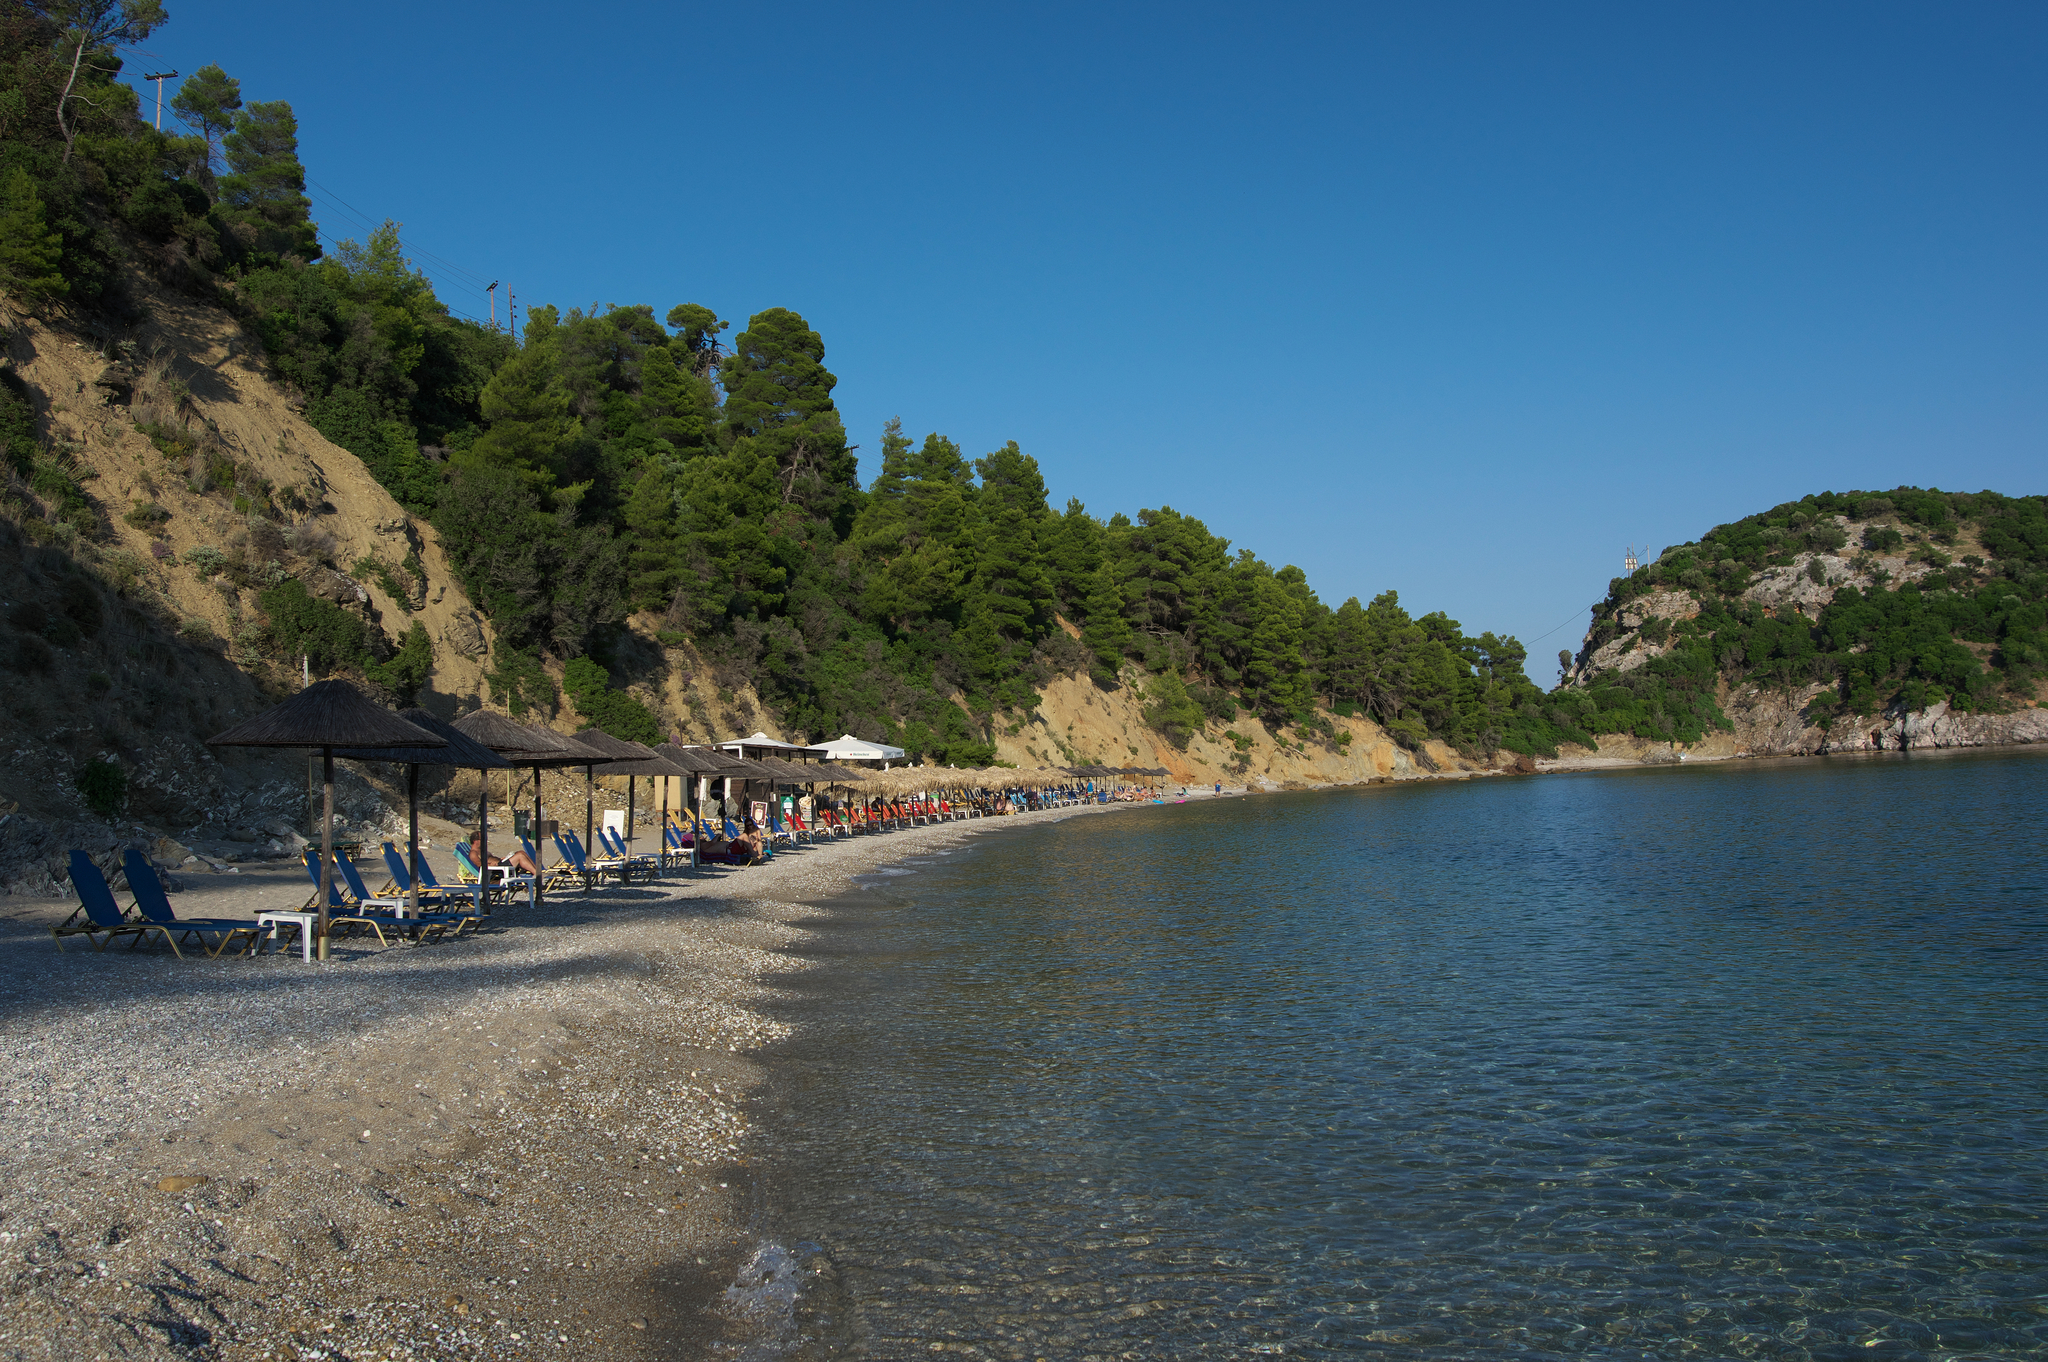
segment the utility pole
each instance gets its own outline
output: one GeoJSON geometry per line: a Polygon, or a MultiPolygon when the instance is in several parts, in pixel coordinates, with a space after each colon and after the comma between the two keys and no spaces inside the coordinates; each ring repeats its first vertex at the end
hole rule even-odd
{"type": "Polygon", "coordinates": [[[175,78],[180,74],[174,70],[166,72],[147,74],[141,78],[147,81],[156,81],[158,86],[157,93],[155,124],[156,130],[161,131],[161,123],[163,96],[163,83],[166,79],[175,78]]]}
{"type": "Polygon", "coordinates": [[[496,331],[495,310],[495,291],[499,285],[499,281],[494,281],[486,291],[490,301],[490,323],[492,331],[496,331]]]}
{"type": "Polygon", "coordinates": [[[515,314],[516,310],[516,293],[509,293],[507,329],[517,344],[518,339],[515,314]]]}

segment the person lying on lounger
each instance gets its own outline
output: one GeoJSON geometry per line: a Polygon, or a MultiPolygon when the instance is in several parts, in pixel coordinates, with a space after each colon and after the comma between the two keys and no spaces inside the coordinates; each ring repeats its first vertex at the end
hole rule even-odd
{"type": "MultiPolygon", "coordinates": [[[[494,857],[488,858],[490,866],[509,866],[521,874],[538,875],[539,869],[527,855],[524,850],[517,850],[509,857],[494,857]]],[[[478,835],[473,835],[470,841],[470,858],[481,868],[484,864],[482,849],[482,838],[478,835]]]]}

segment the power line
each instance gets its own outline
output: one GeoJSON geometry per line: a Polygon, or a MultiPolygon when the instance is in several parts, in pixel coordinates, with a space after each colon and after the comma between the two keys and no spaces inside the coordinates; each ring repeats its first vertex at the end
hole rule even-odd
{"type": "MultiPolygon", "coordinates": [[[[436,298],[449,312],[480,325],[487,325],[484,319],[452,305],[437,293],[436,298]]],[[[316,235],[337,249],[344,244],[341,240],[336,239],[332,234],[322,230],[315,224],[316,235]]]]}
{"type": "MultiPolygon", "coordinates": [[[[324,197],[343,208],[365,225],[366,230],[376,231],[382,224],[374,223],[364,213],[309,177],[307,183],[324,197]]],[[[483,277],[415,245],[410,247],[414,253],[434,261],[474,282],[481,292],[483,288],[483,277]]]]}
{"type": "Polygon", "coordinates": [[[1576,611],[1573,616],[1544,634],[1528,641],[1531,644],[1540,642],[1573,623],[1579,617],[1576,611]]]}

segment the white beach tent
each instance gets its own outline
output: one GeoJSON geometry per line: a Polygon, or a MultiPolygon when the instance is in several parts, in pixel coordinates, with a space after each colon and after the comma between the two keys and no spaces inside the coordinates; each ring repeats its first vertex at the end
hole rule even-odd
{"type": "Polygon", "coordinates": [[[877,761],[885,763],[904,759],[905,749],[859,739],[848,733],[840,738],[814,745],[826,753],[828,761],[877,761]]]}
{"type": "Polygon", "coordinates": [[[758,731],[750,737],[734,739],[714,744],[718,749],[745,755],[745,749],[765,749],[771,752],[790,752],[808,755],[818,750],[817,746],[809,746],[770,738],[764,732],[758,731]]]}

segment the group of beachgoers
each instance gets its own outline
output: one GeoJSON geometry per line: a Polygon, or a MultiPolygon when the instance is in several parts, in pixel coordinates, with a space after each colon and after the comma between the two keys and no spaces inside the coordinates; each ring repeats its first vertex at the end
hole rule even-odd
{"type": "MultiPolygon", "coordinates": [[[[987,816],[1039,811],[1079,802],[1147,800],[1154,792],[1136,786],[1094,787],[1076,785],[997,790],[983,788],[957,792],[958,804],[928,792],[903,797],[877,795],[864,799],[835,790],[822,795],[804,791],[791,797],[787,822],[802,831],[883,827],[910,814],[910,822],[932,817],[987,816]]],[[[698,861],[740,865],[758,864],[769,856],[771,836],[784,831],[781,821],[766,828],[753,815],[753,804],[736,792],[729,792],[706,811],[710,816],[688,815],[683,824],[664,834],[673,850],[694,850],[698,861]]],[[[524,848],[505,856],[485,857],[482,835],[476,832],[469,840],[470,859],[476,864],[504,867],[515,873],[537,875],[542,872],[524,848]]]]}

